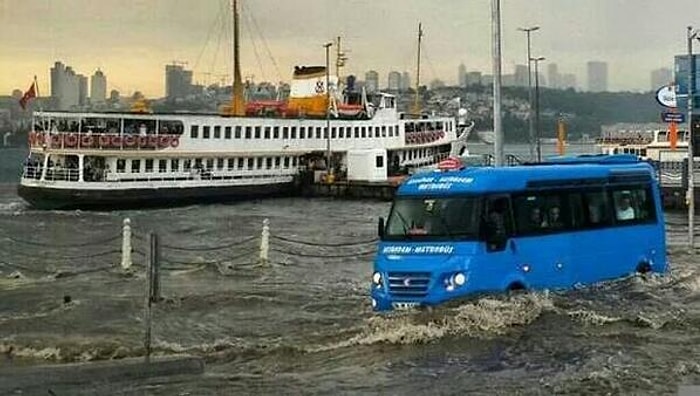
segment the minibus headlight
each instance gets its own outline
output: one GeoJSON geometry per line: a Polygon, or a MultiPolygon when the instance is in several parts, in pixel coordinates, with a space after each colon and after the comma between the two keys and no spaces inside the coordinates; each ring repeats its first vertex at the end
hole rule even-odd
{"type": "Polygon", "coordinates": [[[378,272],[374,272],[372,276],[372,282],[377,285],[381,285],[381,282],[382,278],[380,273],[378,272]]]}
{"type": "Polygon", "coordinates": [[[465,284],[466,282],[466,277],[463,273],[459,272],[461,273],[456,273],[453,278],[454,284],[457,286],[461,286],[465,284]]]}

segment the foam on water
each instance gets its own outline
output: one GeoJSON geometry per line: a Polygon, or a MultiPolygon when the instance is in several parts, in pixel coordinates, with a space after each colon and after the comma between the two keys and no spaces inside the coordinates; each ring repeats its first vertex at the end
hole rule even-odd
{"type": "Polygon", "coordinates": [[[504,334],[516,327],[526,325],[534,321],[544,312],[553,309],[552,301],[547,293],[542,294],[530,293],[507,299],[484,298],[452,308],[437,309],[431,313],[410,312],[369,317],[360,333],[346,340],[325,346],[309,349],[310,352],[325,351],[357,345],[388,344],[421,344],[435,341],[448,336],[462,336],[480,338],[488,338],[504,334]]]}

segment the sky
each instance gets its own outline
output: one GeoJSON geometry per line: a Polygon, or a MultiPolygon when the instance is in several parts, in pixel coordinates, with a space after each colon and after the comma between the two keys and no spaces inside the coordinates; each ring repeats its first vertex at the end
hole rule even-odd
{"type": "MultiPolygon", "coordinates": [[[[57,59],[89,77],[98,67],[107,75],[108,90],[115,89],[127,96],[138,89],[148,97],[164,96],[164,67],[174,61],[187,62],[185,67],[193,70],[195,82],[208,83],[231,78],[231,28],[229,0],[0,0],[0,95],[9,95],[13,89],[26,90],[36,74],[42,96],[49,93],[49,69],[57,59]]],[[[380,72],[380,86],[385,86],[387,73],[392,70],[407,71],[415,78],[418,22],[423,26],[421,82],[439,78],[450,84],[456,84],[458,67],[462,62],[470,70],[492,74],[491,0],[239,0],[242,8],[241,37],[242,75],[257,81],[290,81],[294,65],[322,65],[326,62],[324,44],[339,36],[349,59],[341,74],[356,74],[362,80],[366,71],[372,69],[380,72]]],[[[579,86],[586,86],[586,62],[593,60],[609,63],[609,90],[650,91],[650,71],[662,67],[672,68],[674,55],[687,52],[686,27],[694,24],[700,29],[700,2],[696,0],[502,0],[502,61],[504,73],[512,73],[516,64],[526,64],[526,37],[519,27],[540,26],[540,30],[532,33],[532,56],[547,58],[539,65],[545,70],[547,63],[557,63],[560,73],[576,73],[579,86]]],[[[700,54],[700,42],[695,43],[700,54]]]]}

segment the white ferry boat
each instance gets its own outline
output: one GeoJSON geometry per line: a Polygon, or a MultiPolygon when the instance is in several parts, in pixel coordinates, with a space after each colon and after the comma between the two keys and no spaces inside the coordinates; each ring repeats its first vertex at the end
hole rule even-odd
{"type": "Polygon", "coordinates": [[[288,100],[245,103],[239,61],[237,1],[234,0],[234,64],[233,100],[217,114],[150,114],[142,107],[136,112],[111,113],[40,111],[33,114],[33,129],[29,133],[29,150],[18,190],[20,196],[36,208],[139,207],[150,205],[164,206],[177,204],[227,200],[294,193],[301,171],[323,169],[328,181],[348,176],[357,179],[385,180],[408,169],[436,164],[451,154],[460,155],[466,152],[466,140],[473,125],[464,121],[464,112],[460,113],[460,128],[453,116],[411,116],[398,112],[396,96],[382,93],[369,97],[363,91],[354,90],[351,78],[341,92],[337,77],[323,66],[296,67],[293,76],[288,100]]]}
{"type": "Polygon", "coordinates": [[[678,130],[675,150],[671,146],[671,140],[669,131],[664,129],[654,129],[643,131],[621,131],[614,133],[608,133],[597,140],[597,144],[602,154],[629,154],[636,155],[642,159],[663,162],[675,162],[682,161],[687,157],[688,143],[686,130],[678,130]]]}

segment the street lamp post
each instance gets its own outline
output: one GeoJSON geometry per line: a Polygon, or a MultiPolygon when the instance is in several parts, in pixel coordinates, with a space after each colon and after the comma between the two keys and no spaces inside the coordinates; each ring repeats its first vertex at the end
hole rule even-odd
{"type": "Polygon", "coordinates": [[[329,176],[332,172],[331,159],[330,134],[330,85],[329,87],[330,79],[330,60],[329,55],[330,47],[334,44],[331,42],[324,44],[325,49],[326,65],[326,81],[325,85],[326,89],[326,129],[325,133],[326,137],[326,159],[327,173],[329,176]]]}
{"type": "Polygon", "coordinates": [[[543,57],[536,58],[530,58],[530,62],[534,62],[535,68],[535,111],[536,115],[535,119],[536,123],[536,135],[535,139],[536,143],[537,162],[541,162],[541,155],[540,132],[540,117],[539,94],[539,70],[538,65],[540,61],[544,61],[546,59],[543,57]]]}
{"type": "Polygon", "coordinates": [[[534,27],[520,28],[517,29],[526,33],[527,41],[528,77],[529,111],[530,109],[529,120],[529,138],[530,160],[533,160],[535,157],[535,153],[534,144],[535,140],[534,125],[534,121],[532,113],[533,107],[532,75],[531,66],[532,63],[531,58],[531,32],[539,30],[539,26],[532,26],[534,27]]]}
{"type": "Polygon", "coordinates": [[[495,139],[494,140],[494,165],[497,167],[503,166],[504,160],[504,135],[502,127],[501,100],[501,23],[500,0],[492,0],[492,32],[493,82],[493,122],[495,139]]]}
{"type": "Polygon", "coordinates": [[[695,69],[693,59],[693,39],[700,39],[700,31],[693,31],[692,26],[687,26],[688,69],[687,111],[687,124],[688,126],[686,135],[688,143],[688,184],[686,196],[688,207],[688,238],[690,251],[694,253],[694,217],[695,213],[694,190],[694,159],[692,133],[693,102],[695,77],[695,69]]]}

